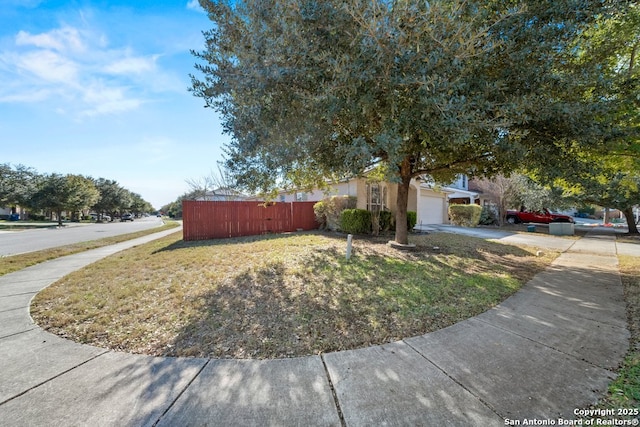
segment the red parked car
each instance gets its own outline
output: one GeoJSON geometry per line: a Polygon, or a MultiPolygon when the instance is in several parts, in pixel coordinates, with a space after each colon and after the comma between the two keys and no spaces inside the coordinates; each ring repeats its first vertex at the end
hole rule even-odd
{"type": "Polygon", "coordinates": [[[508,223],[514,224],[517,223],[545,223],[547,224],[553,222],[566,222],[575,223],[573,217],[561,214],[552,213],[546,208],[540,211],[527,211],[523,210],[519,211],[511,210],[507,211],[506,219],[508,223]]]}

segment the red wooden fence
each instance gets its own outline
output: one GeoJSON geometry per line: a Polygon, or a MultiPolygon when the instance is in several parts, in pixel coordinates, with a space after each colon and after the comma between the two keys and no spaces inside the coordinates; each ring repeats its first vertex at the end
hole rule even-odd
{"type": "Polygon", "coordinates": [[[297,229],[309,230],[318,228],[313,209],[314,202],[272,203],[236,201],[223,202],[219,201],[183,201],[183,237],[184,241],[224,238],[296,231],[297,229]]]}

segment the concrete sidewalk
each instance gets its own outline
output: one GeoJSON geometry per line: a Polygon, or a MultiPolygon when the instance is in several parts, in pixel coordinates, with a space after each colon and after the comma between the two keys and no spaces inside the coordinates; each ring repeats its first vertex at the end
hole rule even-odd
{"type": "Polygon", "coordinates": [[[436,332],[381,346],[301,358],[257,361],[147,357],[116,352],[74,343],[45,332],[31,322],[28,312],[29,301],[37,291],[70,272],[114,252],[155,237],[149,237],[54,260],[0,278],[0,426],[76,425],[81,426],[181,426],[185,425],[360,426],[382,425],[503,426],[505,421],[575,419],[574,411],[596,401],[605,391],[628,347],[625,306],[618,271],[614,236],[589,236],[574,242],[548,269],[534,277],[522,290],[497,307],[481,315],[436,332]]]}

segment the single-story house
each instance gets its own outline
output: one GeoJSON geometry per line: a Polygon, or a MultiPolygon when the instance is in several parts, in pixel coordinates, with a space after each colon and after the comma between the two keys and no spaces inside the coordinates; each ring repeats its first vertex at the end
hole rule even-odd
{"type": "Polygon", "coordinates": [[[235,190],[228,188],[219,188],[207,192],[200,196],[195,198],[195,200],[200,201],[242,201],[253,200],[254,198],[248,196],[235,190]]]}
{"type": "Polygon", "coordinates": [[[9,219],[13,216],[17,214],[20,219],[25,219],[27,213],[26,209],[20,206],[15,206],[13,207],[0,207],[0,219],[9,219]]]}
{"type": "Polygon", "coordinates": [[[12,213],[12,209],[10,208],[8,208],[0,207],[0,219],[9,219],[9,218],[12,213]]]}
{"type": "MultiPolygon", "coordinates": [[[[318,201],[331,196],[350,196],[356,198],[356,207],[360,209],[395,211],[397,200],[398,184],[386,182],[373,183],[363,178],[352,178],[336,183],[330,184],[327,190],[314,190],[310,192],[281,192],[276,200],[283,202],[308,201],[318,201]]],[[[455,196],[457,201],[461,196],[471,199],[466,203],[476,203],[477,193],[468,191],[466,177],[460,177],[457,181],[448,186],[439,186],[429,179],[417,178],[411,180],[409,191],[408,211],[415,211],[417,215],[417,223],[416,228],[430,224],[443,224],[448,223],[448,207],[451,197],[455,196]]]]}

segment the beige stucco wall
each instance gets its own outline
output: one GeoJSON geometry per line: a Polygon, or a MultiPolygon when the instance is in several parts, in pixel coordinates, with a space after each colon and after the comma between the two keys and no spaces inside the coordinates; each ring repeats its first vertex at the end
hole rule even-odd
{"type": "MultiPolygon", "coordinates": [[[[345,195],[357,198],[356,208],[361,209],[367,209],[366,179],[362,178],[355,178],[348,181],[330,185],[329,190],[325,192],[317,190],[307,194],[307,201],[317,201],[335,195],[345,195]]],[[[412,179],[409,190],[408,206],[407,207],[408,211],[418,211],[418,190],[420,183],[412,179]]],[[[387,191],[387,208],[395,213],[397,203],[398,185],[394,183],[386,183],[387,191]]],[[[295,201],[295,193],[285,194],[285,202],[295,201]]],[[[443,193],[441,197],[445,197],[443,193]]]]}
{"type": "Polygon", "coordinates": [[[367,205],[366,185],[366,181],[362,178],[358,178],[350,181],[356,185],[356,195],[357,199],[356,208],[361,209],[366,209],[367,205]]]}
{"type": "MultiPolygon", "coordinates": [[[[388,193],[388,201],[387,208],[393,212],[397,211],[396,210],[398,194],[398,184],[392,183],[387,183],[388,193]]],[[[407,211],[417,211],[417,190],[416,185],[412,182],[409,189],[407,211]]],[[[365,206],[366,208],[366,201],[365,206]]]]}

